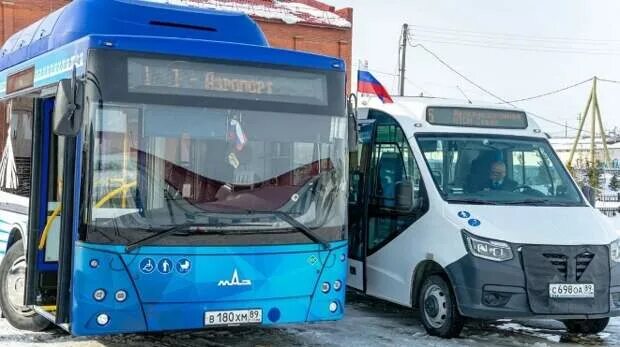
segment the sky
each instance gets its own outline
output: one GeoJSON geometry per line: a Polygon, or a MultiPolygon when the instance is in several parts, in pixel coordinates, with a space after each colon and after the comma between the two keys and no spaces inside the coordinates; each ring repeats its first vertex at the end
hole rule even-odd
{"type": "MultiPolygon", "coordinates": [[[[458,71],[505,100],[516,100],[562,88],[595,76],[601,78],[620,81],[620,1],[614,0],[522,0],[516,1],[494,0],[323,0],[336,8],[354,7],[353,40],[353,67],[355,71],[359,60],[368,61],[368,68],[392,94],[397,94],[397,68],[398,46],[402,24],[409,23],[414,44],[421,43],[458,71]]],[[[406,95],[423,95],[464,99],[463,92],[472,101],[499,102],[442,65],[423,49],[410,47],[407,51],[406,95]]],[[[515,103],[519,107],[562,124],[567,123],[569,136],[577,126],[579,114],[584,111],[592,84],[588,82],[577,87],[547,97],[515,103]]],[[[598,82],[598,98],[605,128],[610,129],[620,125],[620,83],[598,82]]],[[[563,136],[566,128],[539,119],[539,126],[554,136],[563,136]]]]}

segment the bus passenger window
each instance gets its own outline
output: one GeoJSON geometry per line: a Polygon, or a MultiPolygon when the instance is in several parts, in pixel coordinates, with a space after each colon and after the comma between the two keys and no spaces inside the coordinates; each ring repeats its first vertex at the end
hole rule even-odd
{"type": "Polygon", "coordinates": [[[0,164],[0,189],[5,192],[26,197],[30,196],[32,144],[32,128],[34,100],[29,97],[19,97],[0,104],[0,121],[2,125],[0,128],[0,146],[2,146],[2,160],[0,164]]]}

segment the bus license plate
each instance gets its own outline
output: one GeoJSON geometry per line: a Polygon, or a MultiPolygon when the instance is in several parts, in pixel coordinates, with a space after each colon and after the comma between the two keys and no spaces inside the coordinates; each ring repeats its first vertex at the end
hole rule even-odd
{"type": "Polygon", "coordinates": [[[262,323],[262,309],[251,309],[249,310],[239,310],[217,311],[209,311],[205,312],[205,326],[228,325],[254,324],[258,323],[262,323]]]}
{"type": "Polygon", "coordinates": [[[549,296],[552,298],[594,298],[594,284],[549,284],[549,296]]]}

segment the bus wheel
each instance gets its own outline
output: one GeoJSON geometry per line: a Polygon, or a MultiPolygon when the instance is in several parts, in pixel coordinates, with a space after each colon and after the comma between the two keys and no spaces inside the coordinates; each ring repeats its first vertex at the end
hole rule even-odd
{"type": "Polygon", "coordinates": [[[425,328],[429,335],[447,338],[458,337],[464,325],[464,319],[459,313],[454,295],[448,283],[441,276],[433,275],[426,278],[419,293],[418,299],[420,318],[425,328]]]}
{"type": "Polygon", "coordinates": [[[568,332],[572,333],[587,334],[596,334],[602,332],[607,326],[609,322],[610,318],[602,318],[600,319],[576,320],[564,320],[562,321],[566,327],[568,332]]]}
{"type": "Polygon", "coordinates": [[[50,323],[47,319],[39,315],[33,310],[23,305],[25,289],[26,261],[23,247],[22,240],[18,240],[8,251],[0,264],[0,306],[4,315],[10,324],[14,327],[22,330],[41,331],[49,327],[50,323]]]}

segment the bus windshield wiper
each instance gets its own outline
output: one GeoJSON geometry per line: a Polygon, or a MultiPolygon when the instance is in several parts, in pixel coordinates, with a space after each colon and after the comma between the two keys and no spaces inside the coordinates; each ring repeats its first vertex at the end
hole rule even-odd
{"type": "Polygon", "coordinates": [[[204,224],[198,224],[194,222],[189,223],[185,223],[173,226],[167,229],[161,230],[152,235],[139,240],[133,242],[129,244],[125,247],[126,252],[130,252],[146,244],[148,244],[160,239],[166,236],[180,231],[184,231],[189,230],[193,227],[197,227],[196,231],[204,227],[204,224]]]}
{"type": "Polygon", "coordinates": [[[279,218],[293,227],[314,242],[322,245],[324,249],[329,249],[329,243],[307,226],[304,224],[298,221],[288,213],[280,211],[271,211],[249,210],[245,210],[246,213],[251,214],[266,214],[275,216],[279,218]]]}

